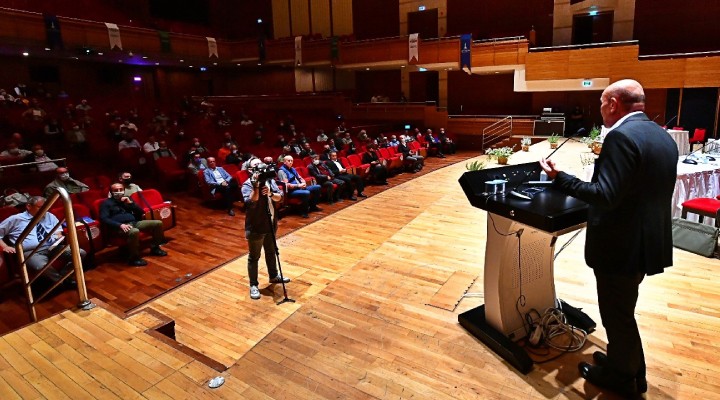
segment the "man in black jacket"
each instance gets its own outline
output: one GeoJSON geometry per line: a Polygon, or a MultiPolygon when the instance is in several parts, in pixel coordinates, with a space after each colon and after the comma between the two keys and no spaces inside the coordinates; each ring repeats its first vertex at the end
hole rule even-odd
{"type": "Polygon", "coordinates": [[[593,269],[596,277],[599,309],[608,340],[607,353],[597,352],[593,355],[595,366],[584,362],[579,365],[581,375],[593,384],[627,394],[643,393],[647,391],[646,368],[642,344],[634,314],[640,284],[645,276],[661,273],[672,264],[671,202],[676,178],[678,151],[676,145],[667,133],[644,114],[645,98],[642,86],[634,80],[621,80],[607,87],[602,94],[600,111],[605,125],[609,130],[603,144],[602,152],[596,162],[592,182],[584,182],[560,170],[553,161],[543,159],[540,163],[557,188],[570,195],[589,203],[585,257],[587,265],[593,269]]]}
{"type": "Polygon", "coordinates": [[[164,238],[162,221],[156,220],[142,220],[144,211],[133,202],[130,198],[125,195],[123,184],[116,183],[111,186],[111,197],[102,202],[100,206],[100,220],[105,226],[119,234],[127,236],[128,250],[128,264],[134,266],[143,266],[148,265],[146,261],[140,257],[139,242],[139,236],[140,232],[149,232],[152,236],[152,244],[150,254],[156,256],[165,256],[168,254],[159,247],[165,240],[164,238]]]}
{"type": "Polygon", "coordinates": [[[313,162],[307,166],[308,171],[316,180],[317,184],[324,188],[329,204],[332,204],[337,201],[340,201],[339,194],[345,192],[344,186],[345,181],[334,177],[334,175],[319,158],[319,155],[315,154],[311,157],[313,162]],[[335,190],[335,185],[337,185],[337,190],[335,190]]]}
{"type": "Polygon", "coordinates": [[[347,193],[349,199],[354,201],[358,199],[353,194],[353,190],[357,191],[357,196],[362,197],[368,197],[363,193],[364,189],[364,180],[358,175],[349,173],[347,169],[345,169],[338,158],[337,151],[331,151],[329,154],[329,158],[325,163],[325,164],[329,171],[333,174],[335,178],[344,181],[347,193]]]}

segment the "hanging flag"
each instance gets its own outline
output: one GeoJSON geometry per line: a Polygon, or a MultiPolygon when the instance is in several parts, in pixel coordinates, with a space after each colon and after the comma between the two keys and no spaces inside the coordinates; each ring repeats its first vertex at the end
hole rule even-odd
{"type": "Polygon", "coordinates": [[[302,36],[299,36],[295,37],[295,64],[298,66],[302,64],[302,36]]]}
{"type": "Polygon", "coordinates": [[[413,57],[416,61],[419,61],[418,50],[418,44],[419,36],[418,32],[413,34],[409,35],[409,61],[413,61],[413,57]]]}
{"type": "Polygon", "coordinates": [[[166,53],[172,53],[169,32],[165,31],[158,31],[159,38],[161,47],[161,52],[166,53]]]}
{"type": "Polygon", "coordinates": [[[61,34],[59,21],[56,15],[43,14],[46,31],[46,44],[48,48],[53,49],[63,49],[63,44],[61,34]]]}
{"type": "Polygon", "coordinates": [[[331,38],[331,60],[338,60],[339,58],[339,39],[336,35],[331,38]]]}
{"type": "Polygon", "coordinates": [[[472,38],[472,34],[461,34],[460,45],[461,46],[460,53],[460,66],[461,70],[465,70],[467,68],[466,72],[471,75],[471,56],[472,38]]]}
{"type": "Polygon", "coordinates": [[[120,33],[119,29],[117,25],[112,23],[104,23],[108,29],[109,41],[110,45],[110,49],[117,47],[122,51],[122,45],[120,33]]]}
{"type": "Polygon", "coordinates": [[[262,35],[258,40],[258,54],[259,62],[264,62],[266,58],[266,40],[264,35],[262,35]]]}
{"type": "Polygon", "coordinates": [[[213,55],[217,58],[219,58],[218,52],[217,45],[215,38],[210,37],[206,37],[208,43],[209,57],[212,57],[213,55]]]}

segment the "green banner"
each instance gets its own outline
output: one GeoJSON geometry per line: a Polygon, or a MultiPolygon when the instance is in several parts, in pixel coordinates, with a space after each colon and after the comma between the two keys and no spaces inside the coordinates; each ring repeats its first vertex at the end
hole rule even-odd
{"type": "Polygon", "coordinates": [[[161,52],[166,53],[172,53],[171,46],[169,32],[165,31],[158,31],[160,42],[161,48],[161,52]]]}

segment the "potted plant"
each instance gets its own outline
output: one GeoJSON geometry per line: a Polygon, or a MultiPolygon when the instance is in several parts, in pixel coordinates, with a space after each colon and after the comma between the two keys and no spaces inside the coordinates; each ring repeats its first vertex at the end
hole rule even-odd
{"type": "Polygon", "coordinates": [[[553,133],[553,134],[547,139],[550,144],[550,148],[552,149],[556,149],[558,147],[559,135],[553,133]]]}
{"type": "Polygon", "coordinates": [[[485,153],[491,157],[497,158],[498,164],[504,165],[507,164],[509,158],[514,152],[514,146],[510,147],[506,146],[506,147],[495,148],[491,148],[487,149],[485,153]]]}
{"type": "Polygon", "coordinates": [[[478,160],[474,160],[476,161],[466,163],[465,165],[467,170],[470,171],[476,171],[481,170],[485,168],[485,162],[478,160]]]}
{"type": "Polygon", "coordinates": [[[590,139],[588,145],[591,149],[594,154],[599,155],[601,151],[603,142],[603,138],[601,135],[601,131],[599,127],[593,126],[589,134],[588,138],[590,139]]]}
{"type": "Polygon", "coordinates": [[[522,151],[528,152],[529,150],[529,148],[532,142],[530,137],[524,137],[522,138],[521,139],[521,145],[522,151]]]}

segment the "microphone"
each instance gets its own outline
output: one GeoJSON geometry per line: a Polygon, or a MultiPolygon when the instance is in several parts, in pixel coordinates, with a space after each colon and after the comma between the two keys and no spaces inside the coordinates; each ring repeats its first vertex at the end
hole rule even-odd
{"type": "Polygon", "coordinates": [[[661,114],[657,114],[652,120],[652,122],[655,122],[656,120],[661,114]]]}
{"type": "MultiPolygon", "coordinates": [[[[529,191],[525,190],[521,191],[516,190],[522,185],[527,182],[530,176],[535,174],[538,170],[532,170],[525,174],[525,176],[516,186],[512,188],[509,194],[514,197],[525,200],[531,200],[536,191],[529,191]]],[[[558,150],[566,143],[571,139],[582,134],[587,130],[581,126],[575,133],[571,135],[567,138],[555,149],[545,158],[548,159],[558,150]]]]}
{"type": "MultiPolygon", "coordinates": [[[[699,162],[698,158],[696,155],[696,153],[700,152],[704,153],[704,151],[709,142],[706,142],[701,148],[689,154],[683,159],[682,163],[694,165],[697,165],[699,162]]],[[[716,161],[716,158],[711,156],[704,156],[705,160],[710,161],[716,161]]]]}
{"type": "Polygon", "coordinates": [[[670,122],[674,121],[677,117],[677,115],[676,115],[673,117],[664,124],[663,126],[667,126],[666,127],[668,126],[670,122]]]}

